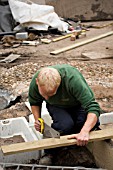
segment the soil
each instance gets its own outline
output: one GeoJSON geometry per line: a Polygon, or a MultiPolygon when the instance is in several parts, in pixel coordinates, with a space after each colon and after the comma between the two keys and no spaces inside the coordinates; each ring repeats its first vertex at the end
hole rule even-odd
{"type": "MultiPolygon", "coordinates": [[[[104,112],[109,112],[113,111],[113,35],[96,41],[68,51],[61,53],[57,55],[51,55],[50,52],[85,40],[108,32],[113,30],[112,26],[108,26],[100,29],[90,28],[89,31],[86,31],[86,37],[78,39],[74,41],[70,41],[70,37],[57,42],[52,42],[49,44],[45,44],[41,43],[37,46],[19,46],[15,48],[13,46],[5,47],[0,43],[0,60],[2,60],[10,54],[19,54],[21,57],[10,63],[0,63],[0,89],[6,89],[16,96],[21,96],[20,100],[16,103],[14,103],[10,108],[4,109],[0,111],[0,120],[15,117],[25,116],[27,119],[30,113],[31,114],[25,105],[25,103],[28,99],[28,91],[30,82],[33,76],[38,69],[42,67],[51,65],[55,64],[59,64],[66,63],[78,68],[82,73],[89,85],[92,89],[94,91],[95,97],[104,112]],[[97,54],[103,54],[107,56],[103,58],[98,56],[93,59],[84,56],[83,53],[90,53],[92,52],[97,54]]],[[[107,21],[103,22],[89,23],[90,24],[95,24],[99,26],[107,24],[113,21],[107,21]]],[[[45,35],[49,36],[51,39],[53,35],[45,35]]]]}
{"type": "Polygon", "coordinates": [[[0,143],[1,147],[3,145],[8,145],[12,144],[17,143],[25,142],[23,138],[21,137],[23,136],[18,135],[16,136],[15,136],[8,138],[0,138],[0,143]]]}

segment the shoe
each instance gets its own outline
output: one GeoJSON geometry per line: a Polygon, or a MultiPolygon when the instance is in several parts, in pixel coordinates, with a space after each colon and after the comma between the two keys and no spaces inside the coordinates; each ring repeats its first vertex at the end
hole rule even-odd
{"type": "Polygon", "coordinates": [[[39,161],[39,165],[52,165],[52,160],[53,156],[50,154],[46,154],[42,156],[39,161]]]}

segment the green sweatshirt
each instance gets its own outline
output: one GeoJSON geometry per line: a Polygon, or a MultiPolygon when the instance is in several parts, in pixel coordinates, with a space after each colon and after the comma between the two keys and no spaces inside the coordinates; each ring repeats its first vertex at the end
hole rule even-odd
{"type": "MultiPolygon", "coordinates": [[[[87,113],[95,113],[99,118],[100,113],[100,109],[99,105],[95,100],[94,94],[82,75],[76,68],[66,64],[63,64],[61,65],[48,66],[57,69],[61,77],[61,83],[58,89],[56,94],[48,99],[46,102],[52,105],[64,108],[67,108],[80,105],[84,108],[87,113]]],[[[31,106],[41,106],[42,103],[45,99],[39,94],[38,87],[36,84],[36,80],[35,79],[37,78],[39,71],[34,75],[34,76],[30,84],[29,91],[29,101],[31,106]]]]}

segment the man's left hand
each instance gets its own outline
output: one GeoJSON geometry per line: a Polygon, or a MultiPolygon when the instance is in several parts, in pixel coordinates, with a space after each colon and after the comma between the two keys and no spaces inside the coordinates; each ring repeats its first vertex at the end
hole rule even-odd
{"type": "Polygon", "coordinates": [[[89,132],[83,132],[81,131],[80,133],[71,135],[67,138],[70,139],[76,139],[77,141],[77,143],[75,143],[79,146],[84,146],[88,144],[89,138],[89,132]]]}

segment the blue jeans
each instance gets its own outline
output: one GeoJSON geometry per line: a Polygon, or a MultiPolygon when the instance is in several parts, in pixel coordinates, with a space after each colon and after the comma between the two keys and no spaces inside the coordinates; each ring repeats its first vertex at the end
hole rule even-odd
{"type": "MultiPolygon", "coordinates": [[[[59,131],[62,136],[64,135],[68,135],[72,134],[79,133],[83,126],[85,122],[87,117],[87,113],[85,111],[81,106],[68,108],[62,108],[50,105],[51,104],[47,104],[46,106],[50,115],[52,118],[53,122],[51,126],[53,128],[58,131],[59,131]]],[[[44,153],[54,153],[55,149],[48,149],[44,151],[46,152],[44,153]]],[[[98,121],[94,128],[91,130],[98,128],[99,124],[99,121],[98,121]]]]}

